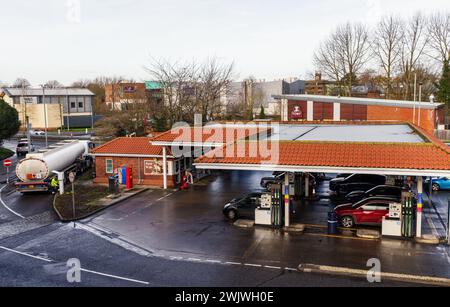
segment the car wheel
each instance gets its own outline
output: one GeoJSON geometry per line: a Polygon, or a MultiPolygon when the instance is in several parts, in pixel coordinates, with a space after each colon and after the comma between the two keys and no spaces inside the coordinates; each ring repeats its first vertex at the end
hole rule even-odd
{"type": "Polygon", "coordinates": [[[355,223],[354,224],[354,220],[352,216],[345,216],[341,218],[341,223],[344,228],[350,228],[354,227],[355,223]]]}
{"type": "Polygon", "coordinates": [[[231,221],[235,220],[237,218],[237,214],[235,210],[231,209],[233,210],[229,210],[227,213],[227,218],[231,221]]]}
{"type": "Polygon", "coordinates": [[[435,191],[439,191],[440,189],[440,188],[439,184],[435,183],[432,185],[432,190],[435,191]]]}

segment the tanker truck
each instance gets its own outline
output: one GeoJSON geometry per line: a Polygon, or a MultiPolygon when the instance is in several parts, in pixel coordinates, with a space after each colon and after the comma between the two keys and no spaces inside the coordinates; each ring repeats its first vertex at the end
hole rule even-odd
{"type": "Polygon", "coordinates": [[[50,191],[50,180],[57,175],[53,172],[63,172],[66,181],[70,172],[74,172],[81,173],[92,166],[92,159],[89,155],[89,150],[92,146],[92,143],[88,141],[73,140],[69,140],[58,143],[35,153],[26,154],[26,158],[17,163],[16,169],[16,173],[18,180],[15,184],[17,191],[23,193],[50,191]]]}

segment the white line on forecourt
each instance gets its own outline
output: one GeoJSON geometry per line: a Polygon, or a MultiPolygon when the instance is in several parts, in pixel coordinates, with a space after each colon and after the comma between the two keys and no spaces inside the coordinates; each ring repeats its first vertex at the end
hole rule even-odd
{"type": "MultiPolygon", "coordinates": [[[[151,283],[143,281],[124,277],[110,274],[103,273],[82,268],[80,270],[84,272],[93,274],[112,278],[131,282],[136,283],[147,285],[151,283]]],[[[15,250],[0,245],[0,249],[6,250],[6,251],[32,258],[42,261],[49,262],[57,262],[55,261],[50,259],[44,258],[15,250]]]]}
{"type": "Polygon", "coordinates": [[[1,189],[0,187],[0,203],[9,211],[15,215],[23,219],[25,219],[25,217],[11,209],[11,208],[8,207],[2,199],[1,196],[1,194],[3,190],[6,186],[5,184],[1,189]]]}

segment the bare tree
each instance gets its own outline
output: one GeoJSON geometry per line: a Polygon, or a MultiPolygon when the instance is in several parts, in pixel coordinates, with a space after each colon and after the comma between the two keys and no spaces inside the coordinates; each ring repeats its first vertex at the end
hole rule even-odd
{"type": "Polygon", "coordinates": [[[430,16],[428,24],[429,44],[430,48],[433,51],[431,55],[434,59],[438,60],[442,64],[446,61],[450,61],[450,12],[440,12],[434,14],[430,16]]]}
{"type": "MultiPolygon", "coordinates": [[[[318,49],[314,53],[313,60],[316,68],[328,78],[335,81],[337,83],[339,90],[339,94],[342,94],[341,91],[342,86],[341,81],[343,77],[344,66],[343,59],[339,55],[337,51],[337,44],[335,40],[329,38],[321,43],[318,49]]],[[[311,74],[313,79],[315,74],[311,74]]]]}
{"type": "Polygon", "coordinates": [[[226,90],[231,81],[233,73],[233,64],[226,64],[220,63],[216,58],[211,58],[201,64],[195,61],[189,62],[176,62],[172,63],[166,60],[153,60],[150,66],[145,68],[151,75],[156,80],[162,85],[164,99],[165,113],[171,125],[177,121],[183,120],[189,122],[193,121],[195,112],[201,113],[204,120],[213,119],[220,116],[222,110],[221,97],[226,90]]]}
{"type": "Polygon", "coordinates": [[[397,68],[400,59],[403,34],[403,28],[401,20],[392,16],[384,17],[378,24],[375,31],[374,36],[373,48],[378,61],[384,71],[385,75],[386,99],[391,98],[392,86],[392,80],[395,68],[397,68]]]}
{"type": "Polygon", "coordinates": [[[404,78],[404,99],[410,100],[414,98],[411,92],[413,82],[414,70],[418,68],[423,57],[425,49],[428,43],[428,38],[426,34],[427,26],[426,19],[419,13],[418,13],[408,21],[405,27],[404,35],[402,44],[401,61],[400,67],[404,78]]]}
{"type": "Polygon", "coordinates": [[[27,79],[23,78],[17,78],[12,85],[13,88],[27,88],[31,87],[31,84],[27,79]]]}
{"type": "Polygon", "coordinates": [[[332,36],[332,38],[336,43],[338,58],[343,62],[343,73],[345,80],[346,78],[345,85],[347,88],[347,95],[351,96],[352,88],[355,81],[354,79],[358,73],[362,70],[367,63],[369,59],[371,49],[367,27],[362,24],[357,23],[355,24],[347,23],[347,24],[339,26],[336,31],[332,36]]]}
{"type": "Polygon", "coordinates": [[[222,112],[221,98],[225,91],[228,89],[233,77],[234,64],[225,64],[219,63],[217,59],[211,58],[206,61],[199,69],[199,78],[198,78],[196,95],[200,110],[204,121],[212,120],[219,116],[222,112]]]}
{"type": "Polygon", "coordinates": [[[45,87],[53,89],[58,88],[62,88],[65,86],[58,81],[56,80],[50,80],[45,83],[45,87]]]}
{"type": "Polygon", "coordinates": [[[347,23],[338,27],[330,36],[327,40],[324,41],[314,55],[314,61],[317,67],[330,77],[339,83],[344,83],[347,95],[351,96],[351,92],[356,76],[364,67],[368,62],[371,49],[370,44],[368,30],[364,25],[347,23]]]}

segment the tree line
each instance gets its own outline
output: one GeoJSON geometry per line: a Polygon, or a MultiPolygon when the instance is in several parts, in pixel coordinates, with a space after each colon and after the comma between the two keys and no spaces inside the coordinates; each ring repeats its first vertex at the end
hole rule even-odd
{"type": "Polygon", "coordinates": [[[395,16],[384,16],[373,28],[361,23],[347,23],[337,26],[320,44],[314,52],[313,60],[315,67],[336,84],[336,95],[352,96],[352,87],[357,84],[360,78],[369,81],[384,91],[386,99],[414,100],[414,83],[418,86],[420,82],[423,86],[423,94],[427,96],[437,91],[439,101],[449,102],[447,96],[443,92],[439,80],[444,74],[444,69],[450,59],[450,12],[439,12],[426,16],[418,12],[410,18],[406,19],[395,16]]]}

